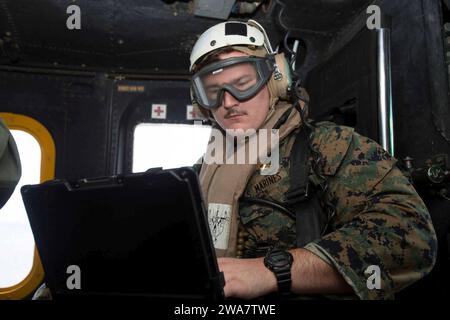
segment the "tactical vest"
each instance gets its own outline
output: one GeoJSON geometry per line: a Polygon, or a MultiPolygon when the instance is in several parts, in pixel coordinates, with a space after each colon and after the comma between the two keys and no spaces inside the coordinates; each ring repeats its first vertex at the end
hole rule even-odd
{"type": "MultiPolygon", "coordinates": [[[[270,207],[288,216],[297,223],[295,233],[296,237],[295,242],[296,247],[302,247],[314,240],[321,238],[328,230],[327,225],[330,219],[330,213],[323,208],[320,195],[315,183],[311,182],[316,180],[311,169],[311,162],[312,160],[308,137],[309,132],[303,125],[296,135],[295,139],[289,154],[289,159],[290,165],[288,173],[290,184],[288,191],[285,194],[285,201],[282,203],[275,201],[254,197],[241,196],[238,203],[257,204],[263,207],[270,207]]],[[[288,117],[290,111],[287,111],[274,126],[275,129],[282,125],[288,117]]],[[[238,235],[238,242],[243,243],[248,233],[241,229],[238,235]]],[[[258,251],[260,256],[264,254],[268,247],[261,246],[258,251]]],[[[201,164],[199,163],[192,167],[198,173],[200,172],[201,164]]],[[[240,256],[238,253],[238,257],[246,257],[246,255],[240,256]]]]}
{"type": "MultiPolygon", "coordinates": [[[[296,247],[302,247],[310,242],[319,238],[324,234],[328,215],[320,204],[319,192],[312,182],[313,173],[311,169],[311,152],[308,139],[309,132],[303,125],[297,134],[289,156],[290,167],[289,168],[289,174],[290,184],[289,189],[285,195],[286,203],[281,203],[265,199],[241,196],[239,203],[256,204],[272,208],[281,212],[296,221],[296,247]]],[[[260,256],[273,245],[267,244],[266,246],[260,245],[258,249],[259,253],[255,256],[260,256]]],[[[238,243],[244,242],[246,231],[242,230],[239,234],[240,240],[238,243]]],[[[238,254],[238,257],[251,257],[255,255],[242,254],[242,256],[238,254]]]]}

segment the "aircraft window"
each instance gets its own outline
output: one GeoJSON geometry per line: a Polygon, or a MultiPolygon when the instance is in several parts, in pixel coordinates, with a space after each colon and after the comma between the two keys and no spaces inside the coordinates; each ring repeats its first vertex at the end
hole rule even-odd
{"type": "Polygon", "coordinates": [[[134,132],[133,165],[133,172],[141,172],[154,167],[162,167],[165,169],[186,166],[192,166],[205,152],[211,130],[210,126],[179,124],[154,124],[146,123],[137,125],[134,132]]]}
{"type": "Polygon", "coordinates": [[[34,250],[35,248],[33,236],[29,223],[20,192],[20,187],[25,184],[36,184],[40,182],[41,166],[41,151],[39,143],[32,135],[20,130],[11,130],[17,145],[21,161],[22,169],[22,176],[13,194],[9,200],[0,211],[0,288],[10,287],[19,283],[30,273],[33,264],[34,250]]]}

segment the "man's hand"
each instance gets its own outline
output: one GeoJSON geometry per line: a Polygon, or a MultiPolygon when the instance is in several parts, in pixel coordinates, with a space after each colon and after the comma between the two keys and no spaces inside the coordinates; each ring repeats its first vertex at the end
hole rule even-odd
{"type": "Polygon", "coordinates": [[[225,281],[225,285],[224,289],[226,297],[232,297],[246,299],[251,299],[256,298],[277,290],[277,284],[275,276],[270,270],[265,267],[263,260],[263,258],[247,259],[219,258],[218,261],[219,269],[224,273],[225,281]]]}
{"type": "MultiPolygon", "coordinates": [[[[264,258],[245,259],[223,258],[218,258],[219,269],[224,273],[225,281],[225,296],[246,299],[253,299],[270,293],[278,290],[278,286],[275,275],[264,264],[264,258]]],[[[292,278],[292,287],[291,291],[295,294],[326,294],[353,293],[353,289],[347,284],[337,270],[317,256],[305,249],[294,249],[289,251],[293,254],[294,260],[291,270],[292,278]]]]}

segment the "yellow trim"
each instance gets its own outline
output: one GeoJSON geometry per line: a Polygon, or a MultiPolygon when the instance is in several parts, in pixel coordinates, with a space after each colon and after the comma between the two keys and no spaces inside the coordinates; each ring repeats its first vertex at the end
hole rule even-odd
{"type": "MultiPolygon", "coordinates": [[[[32,135],[38,142],[41,148],[41,171],[40,182],[50,180],[54,178],[55,160],[55,145],[52,137],[48,130],[40,123],[32,118],[27,116],[17,114],[0,112],[0,116],[9,128],[15,130],[22,130],[32,135]]],[[[44,272],[36,246],[35,250],[32,269],[25,279],[13,286],[6,288],[0,288],[0,300],[17,300],[25,298],[35,290],[44,279],[44,272]]]]}

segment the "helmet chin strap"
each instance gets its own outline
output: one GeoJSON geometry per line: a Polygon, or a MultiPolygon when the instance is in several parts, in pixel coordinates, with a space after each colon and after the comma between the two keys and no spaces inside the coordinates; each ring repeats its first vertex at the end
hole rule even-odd
{"type": "Polygon", "coordinates": [[[260,127],[263,127],[271,118],[275,112],[275,106],[279,100],[279,98],[277,97],[273,97],[273,96],[269,89],[269,108],[268,113],[265,120],[264,121],[261,125],[260,127]]]}

